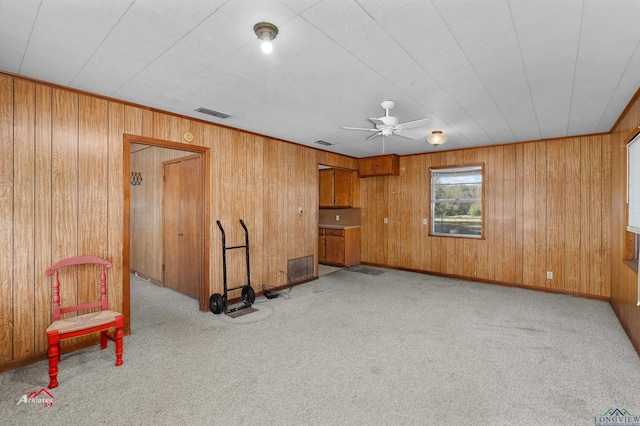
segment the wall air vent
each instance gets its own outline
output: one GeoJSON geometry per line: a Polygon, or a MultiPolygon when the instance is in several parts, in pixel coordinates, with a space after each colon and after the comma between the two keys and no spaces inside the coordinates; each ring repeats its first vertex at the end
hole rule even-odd
{"type": "Polygon", "coordinates": [[[318,140],[313,143],[319,144],[325,146],[329,146],[333,145],[333,143],[326,141],[322,140],[318,140]]]}
{"type": "Polygon", "coordinates": [[[209,109],[207,108],[201,107],[194,110],[197,112],[220,118],[225,119],[230,117],[230,115],[225,113],[209,109]]]}

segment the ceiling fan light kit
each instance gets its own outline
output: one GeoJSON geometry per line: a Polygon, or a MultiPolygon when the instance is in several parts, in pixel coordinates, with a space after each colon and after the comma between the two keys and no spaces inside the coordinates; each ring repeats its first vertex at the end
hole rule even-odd
{"type": "Polygon", "coordinates": [[[446,142],[447,138],[447,137],[442,131],[436,130],[437,131],[432,131],[427,137],[427,141],[428,143],[437,147],[446,142]]]}
{"type": "Polygon", "coordinates": [[[273,24],[266,22],[260,22],[255,24],[253,29],[258,39],[262,40],[261,47],[262,51],[267,54],[271,53],[273,47],[271,41],[275,39],[278,33],[278,28],[273,24]]]}

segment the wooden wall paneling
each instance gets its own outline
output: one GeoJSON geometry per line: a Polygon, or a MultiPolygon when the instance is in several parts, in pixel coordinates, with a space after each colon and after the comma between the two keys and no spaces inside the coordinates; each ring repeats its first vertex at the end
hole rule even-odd
{"type": "Polygon", "coordinates": [[[489,202],[488,195],[490,191],[488,184],[488,166],[487,162],[488,152],[488,148],[480,148],[476,150],[477,152],[477,162],[484,162],[483,177],[483,195],[482,218],[484,225],[484,232],[483,239],[476,240],[475,266],[475,276],[478,278],[487,279],[489,275],[488,260],[489,246],[488,235],[491,231],[488,226],[489,216],[489,202]]]}
{"type": "MultiPolygon", "coordinates": [[[[0,75],[0,218],[0,301],[13,301],[12,263],[13,257],[13,177],[13,108],[14,104],[13,97],[13,79],[6,76],[0,75]]],[[[13,360],[13,304],[2,302],[0,306],[0,364],[13,360]]]]}
{"type": "MultiPolygon", "coordinates": [[[[221,259],[219,255],[219,230],[215,222],[219,217],[219,204],[218,200],[219,192],[219,181],[218,170],[219,168],[217,163],[219,150],[219,126],[207,125],[203,129],[203,145],[210,147],[208,176],[210,192],[211,194],[209,204],[205,206],[209,214],[209,221],[205,220],[205,225],[208,229],[209,263],[209,289],[207,290],[209,295],[218,292],[217,287],[220,277],[219,272],[221,268],[221,259]]],[[[207,173],[207,169],[205,167],[205,177],[207,173]]]]}
{"type": "Polygon", "coordinates": [[[565,195],[565,159],[564,140],[558,140],[548,143],[547,150],[547,173],[548,177],[546,214],[547,218],[547,225],[546,229],[547,239],[547,271],[553,272],[553,279],[547,280],[547,287],[559,290],[564,289],[565,276],[564,272],[565,258],[565,227],[564,223],[565,209],[564,203],[565,195]]]}
{"type": "Polygon", "coordinates": [[[507,146],[498,146],[492,151],[493,163],[493,167],[494,189],[492,198],[492,202],[494,209],[493,213],[495,218],[494,223],[495,228],[490,238],[492,250],[496,253],[500,253],[500,256],[493,256],[492,260],[493,268],[493,279],[500,282],[505,282],[505,232],[510,232],[508,222],[505,217],[505,204],[511,200],[512,194],[508,193],[505,188],[504,171],[505,164],[504,159],[504,152],[507,146]]]}
{"type": "Polygon", "coordinates": [[[385,225],[385,245],[388,249],[385,258],[385,263],[392,266],[396,267],[400,265],[399,261],[401,246],[407,240],[402,240],[401,223],[400,213],[398,207],[399,203],[400,191],[397,179],[385,178],[387,197],[387,214],[384,216],[389,220],[385,225]]]}
{"type": "MultiPolygon", "coordinates": [[[[232,183],[231,206],[232,210],[226,230],[230,236],[229,244],[243,245],[245,241],[245,236],[244,231],[240,225],[239,219],[248,220],[248,213],[247,206],[250,196],[245,190],[247,182],[247,143],[243,133],[234,130],[231,149],[233,153],[229,178],[232,183]]],[[[227,253],[230,261],[228,265],[228,278],[230,287],[236,287],[246,283],[246,267],[245,254],[243,250],[237,250],[227,253]]],[[[231,292],[229,297],[240,297],[240,291],[231,292]]],[[[251,243],[251,230],[249,230],[250,236],[251,243]]]]}
{"type": "Polygon", "coordinates": [[[521,239],[517,233],[517,226],[518,220],[516,215],[517,211],[518,197],[518,187],[516,184],[516,164],[517,156],[516,154],[517,144],[504,145],[503,154],[503,193],[501,198],[503,201],[503,221],[502,246],[503,252],[501,268],[502,270],[502,282],[518,283],[522,282],[517,277],[516,267],[521,268],[521,262],[518,262],[517,252],[521,246],[521,239]]]}
{"type": "Polygon", "coordinates": [[[250,237],[252,250],[251,255],[252,284],[257,286],[253,289],[257,292],[262,290],[259,286],[269,283],[264,273],[265,267],[265,253],[264,249],[265,245],[264,234],[264,211],[266,204],[264,198],[264,175],[268,172],[269,166],[265,167],[263,160],[263,154],[264,138],[252,134],[248,142],[248,161],[251,166],[247,168],[247,192],[250,203],[251,218],[250,237]]]}
{"type": "MultiPolygon", "coordinates": [[[[78,95],[68,91],[55,88],[53,92],[52,137],[52,154],[53,158],[52,171],[52,218],[54,225],[52,237],[52,251],[53,263],[65,258],[79,255],[78,250],[78,95]]],[[[70,274],[66,274],[61,280],[62,307],[77,304],[78,280],[70,274]]],[[[70,339],[62,343],[63,348],[75,344],[78,339],[70,339]]]]}
{"type": "Polygon", "coordinates": [[[278,250],[283,246],[281,233],[278,227],[278,220],[280,204],[278,197],[278,192],[277,183],[282,175],[282,168],[279,162],[279,153],[276,144],[266,141],[264,152],[265,156],[265,164],[269,164],[269,169],[265,174],[265,210],[264,240],[266,244],[264,248],[266,261],[264,273],[265,280],[278,282],[276,278],[280,260],[278,256],[278,250]]]}
{"type": "Polygon", "coordinates": [[[383,218],[387,215],[385,199],[387,195],[385,177],[370,177],[361,181],[361,189],[366,195],[366,206],[363,202],[361,209],[363,213],[361,224],[361,233],[365,233],[366,237],[360,240],[367,242],[362,248],[364,253],[361,253],[362,261],[375,264],[385,264],[386,260],[386,226],[383,222],[383,218]]]}
{"type": "Polygon", "coordinates": [[[523,280],[523,270],[524,260],[523,256],[524,242],[523,236],[524,230],[524,214],[523,210],[524,204],[524,182],[523,180],[524,156],[523,144],[514,145],[515,154],[513,166],[514,192],[514,200],[515,204],[514,209],[514,232],[515,230],[514,238],[514,255],[515,259],[514,264],[514,283],[522,284],[523,280]]]}
{"type": "Polygon", "coordinates": [[[499,151],[503,148],[501,146],[488,152],[485,171],[486,181],[485,191],[487,215],[486,220],[486,237],[488,251],[487,256],[487,272],[486,279],[499,281],[501,277],[499,267],[501,261],[500,256],[494,255],[497,253],[502,253],[502,249],[500,235],[502,228],[500,196],[502,193],[502,185],[501,178],[499,174],[502,168],[502,157],[499,151]]]}
{"type": "Polygon", "coordinates": [[[535,144],[535,286],[543,288],[547,286],[546,274],[547,268],[547,180],[547,152],[548,142],[544,141],[535,144]]]}
{"type": "Polygon", "coordinates": [[[574,162],[578,162],[579,174],[580,184],[579,182],[580,199],[573,218],[568,218],[569,222],[576,221],[578,226],[575,229],[579,231],[579,251],[577,259],[569,259],[569,265],[578,263],[577,277],[575,278],[578,289],[577,291],[589,290],[590,284],[590,265],[591,257],[590,252],[594,246],[591,240],[591,232],[600,232],[600,230],[589,230],[590,216],[594,214],[601,214],[598,212],[592,212],[594,204],[596,200],[592,193],[596,189],[590,186],[592,173],[600,177],[600,168],[598,163],[592,163],[592,157],[589,147],[593,142],[591,138],[584,137],[577,140],[579,147],[580,156],[574,162]],[[592,164],[596,169],[592,170],[592,164]]]}
{"type": "Polygon", "coordinates": [[[526,143],[522,145],[522,155],[523,159],[521,167],[522,175],[522,216],[521,220],[522,226],[522,284],[530,286],[535,286],[536,244],[535,238],[536,232],[536,200],[535,196],[536,192],[536,143],[526,143]]]}
{"type": "MultiPolygon", "coordinates": [[[[601,272],[599,276],[602,278],[601,285],[601,295],[611,297],[612,273],[611,274],[612,249],[612,194],[611,190],[612,182],[612,162],[611,158],[612,140],[611,135],[602,135],[601,137],[600,155],[601,153],[600,162],[601,167],[599,179],[601,186],[601,199],[597,201],[601,207],[600,212],[602,220],[601,225],[601,250],[592,248],[592,255],[601,256],[601,272]]],[[[589,294],[594,294],[595,290],[592,284],[589,289],[589,294]]]]}
{"type": "MultiPolygon", "coordinates": [[[[188,120],[188,129],[184,131],[190,131],[193,135],[193,141],[189,143],[200,145],[204,145],[204,132],[205,124],[199,121],[192,120],[188,120]]],[[[182,143],[187,143],[183,137],[182,143]]]]}
{"type": "MultiPolygon", "coordinates": [[[[581,225],[581,216],[589,217],[589,213],[581,211],[581,198],[588,198],[587,191],[583,194],[581,186],[581,164],[582,166],[580,139],[573,138],[560,141],[564,147],[564,157],[565,169],[564,178],[560,177],[558,184],[564,185],[564,223],[560,230],[560,238],[564,238],[565,261],[564,265],[565,277],[562,289],[573,292],[579,292],[582,280],[581,259],[581,240],[585,240],[582,247],[588,248],[588,231],[582,234],[581,225]]],[[[585,169],[582,174],[588,174],[590,169],[585,169]]],[[[588,161],[588,155],[584,155],[588,161]]]]}
{"type": "Polygon", "coordinates": [[[49,326],[51,319],[51,278],[45,275],[45,270],[52,264],[51,253],[51,235],[52,231],[51,210],[51,94],[51,88],[45,85],[37,84],[35,88],[35,99],[36,103],[35,122],[35,203],[34,208],[35,228],[34,243],[36,248],[34,264],[35,272],[35,298],[34,302],[35,318],[35,342],[34,351],[36,355],[46,352],[48,347],[45,330],[49,326]]]}
{"type": "MultiPolygon", "coordinates": [[[[129,105],[124,105],[124,132],[128,134],[135,135],[143,135],[144,122],[143,115],[143,109],[129,105]]],[[[111,102],[110,105],[114,105],[111,102]]]]}
{"type": "MultiPolygon", "coordinates": [[[[604,292],[603,277],[603,259],[602,240],[603,218],[602,213],[603,209],[597,209],[589,208],[587,211],[581,212],[589,217],[589,232],[588,234],[589,244],[584,255],[590,259],[588,279],[584,281],[581,290],[586,293],[593,290],[595,294],[610,296],[604,292]]],[[[603,183],[601,178],[600,171],[603,165],[602,158],[602,145],[600,137],[592,137],[588,144],[585,154],[586,156],[587,152],[591,159],[591,167],[582,172],[589,175],[589,180],[588,184],[590,199],[590,206],[596,205],[600,206],[602,201],[603,183]]],[[[604,220],[609,220],[610,216],[604,220]]]]}
{"type": "Polygon", "coordinates": [[[315,150],[317,164],[330,166],[334,167],[354,170],[358,170],[358,160],[355,158],[332,153],[330,152],[319,150],[315,150]]]}
{"type": "Polygon", "coordinates": [[[421,253],[421,226],[423,210],[423,205],[421,195],[421,191],[413,191],[412,188],[419,188],[420,168],[420,160],[415,156],[400,158],[400,175],[396,178],[402,180],[402,191],[401,212],[404,213],[401,222],[403,225],[403,235],[402,240],[407,241],[406,248],[403,252],[401,264],[411,269],[421,269],[420,260],[424,256],[415,254],[421,253]]]}
{"type": "Polygon", "coordinates": [[[142,131],[141,135],[147,137],[155,137],[156,122],[155,124],[156,114],[152,110],[144,109],[142,111],[143,118],[142,127],[142,131]]]}
{"type": "Polygon", "coordinates": [[[114,264],[108,273],[108,293],[110,308],[123,313],[125,318],[125,333],[130,333],[129,278],[130,269],[129,258],[124,258],[123,254],[125,251],[129,252],[129,241],[124,241],[122,229],[125,223],[129,224],[130,216],[124,217],[124,203],[130,201],[130,193],[129,176],[126,177],[127,186],[125,191],[125,180],[124,171],[130,172],[130,164],[124,164],[124,141],[123,136],[125,129],[125,105],[115,102],[108,102],[108,149],[107,156],[108,160],[107,177],[108,187],[107,202],[107,258],[114,264]]]}
{"type": "MultiPolygon", "coordinates": [[[[95,255],[106,258],[108,242],[107,238],[108,168],[108,122],[107,113],[108,105],[107,101],[93,96],[79,95],[78,158],[78,254],[83,255],[95,255]]],[[[89,268],[79,268],[79,279],[78,298],[80,302],[86,303],[100,299],[100,292],[96,271],[89,268]]],[[[90,336],[78,340],[86,340],[94,337],[90,336]]]]}
{"type": "Polygon", "coordinates": [[[35,135],[35,84],[17,79],[14,84],[14,92],[15,106],[14,110],[13,179],[14,188],[13,195],[14,218],[13,223],[13,304],[14,308],[13,317],[13,357],[18,359],[34,355],[35,295],[34,285],[35,281],[34,258],[35,251],[34,240],[34,211],[35,135]]]}
{"type": "Polygon", "coordinates": [[[431,269],[431,253],[429,231],[430,207],[429,204],[429,170],[427,161],[428,157],[424,156],[413,157],[413,162],[418,164],[416,176],[412,188],[420,188],[417,192],[417,199],[420,207],[419,212],[419,220],[420,226],[418,234],[420,244],[417,253],[418,269],[427,271],[431,269]],[[427,223],[423,225],[423,219],[427,219],[427,223]]]}
{"type": "Polygon", "coordinates": [[[153,138],[176,142],[182,142],[181,125],[181,120],[179,117],[155,111],[153,114],[153,138]]]}

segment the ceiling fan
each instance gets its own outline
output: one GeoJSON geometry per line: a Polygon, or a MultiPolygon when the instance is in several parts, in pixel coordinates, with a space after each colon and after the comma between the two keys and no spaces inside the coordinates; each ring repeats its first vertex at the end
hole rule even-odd
{"type": "Polygon", "coordinates": [[[343,127],[343,129],[352,130],[357,130],[375,132],[375,133],[366,139],[369,140],[379,135],[386,136],[396,135],[412,139],[418,139],[424,137],[423,134],[413,131],[407,131],[406,129],[416,128],[424,125],[429,119],[426,118],[403,123],[399,123],[397,117],[389,116],[389,110],[395,106],[395,102],[390,100],[381,101],[381,106],[385,111],[385,116],[377,118],[368,118],[375,124],[375,128],[367,128],[343,127]]]}

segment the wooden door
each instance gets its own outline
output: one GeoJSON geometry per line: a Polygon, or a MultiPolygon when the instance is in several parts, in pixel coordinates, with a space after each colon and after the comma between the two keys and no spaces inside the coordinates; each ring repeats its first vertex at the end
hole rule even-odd
{"type": "Polygon", "coordinates": [[[199,300],[202,278],[203,195],[201,161],[200,154],[183,158],[164,163],[164,202],[163,206],[164,226],[164,240],[163,285],[191,297],[199,300]]]}

